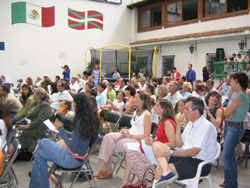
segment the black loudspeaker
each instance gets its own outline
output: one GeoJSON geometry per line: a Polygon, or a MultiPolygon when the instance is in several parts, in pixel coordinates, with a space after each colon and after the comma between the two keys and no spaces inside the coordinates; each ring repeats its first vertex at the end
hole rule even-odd
{"type": "Polygon", "coordinates": [[[223,48],[217,48],[216,51],[216,61],[223,61],[225,57],[225,53],[223,48]]]}

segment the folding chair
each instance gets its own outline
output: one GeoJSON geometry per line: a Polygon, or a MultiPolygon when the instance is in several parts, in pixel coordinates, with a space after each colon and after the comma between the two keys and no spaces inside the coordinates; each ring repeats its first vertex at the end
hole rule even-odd
{"type": "Polygon", "coordinates": [[[17,138],[13,138],[11,142],[9,143],[7,143],[7,151],[5,154],[5,166],[2,174],[0,178],[0,187],[6,187],[4,186],[11,187],[18,187],[18,181],[14,171],[13,166],[12,166],[21,148],[21,146],[17,138]]]}
{"type": "Polygon", "coordinates": [[[104,123],[106,124],[109,123],[108,129],[110,130],[104,131],[105,132],[109,131],[108,132],[112,131],[113,133],[115,126],[115,125],[118,121],[120,118],[120,114],[117,112],[112,111],[108,111],[105,115],[103,121],[104,119],[104,123]]]}
{"type": "MultiPolygon", "coordinates": [[[[125,168],[123,165],[124,159],[125,161],[125,156],[126,156],[124,152],[119,154],[119,158],[118,158],[120,162],[118,167],[116,171],[116,173],[118,173],[120,169],[121,168],[125,168]]],[[[152,122],[151,131],[151,136],[155,137],[155,136],[157,129],[157,124],[154,122],[152,122]]],[[[117,166],[116,164],[115,167],[117,166]]]]}
{"type": "Polygon", "coordinates": [[[56,114],[56,115],[54,119],[58,118],[59,120],[63,122],[63,126],[66,130],[71,131],[73,130],[72,121],[73,123],[73,118],[65,115],[61,113],[60,113],[56,114]]]}
{"type": "Polygon", "coordinates": [[[132,115],[124,114],[115,125],[114,131],[117,131],[123,128],[130,128],[131,126],[130,122],[132,118],[132,115]]]}
{"type": "Polygon", "coordinates": [[[214,162],[220,155],[221,151],[221,147],[219,143],[217,143],[217,149],[216,154],[213,158],[202,162],[198,165],[197,172],[195,177],[190,179],[179,180],[175,181],[176,184],[181,185],[185,185],[185,187],[192,188],[198,188],[199,182],[199,181],[203,179],[207,179],[209,182],[209,187],[211,188],[213,187],[211,178],[210,173],[206,176],[201,176],[202,168],[207,164],[214,162]]]}
{"type": "Polygon", "coordinates": [[[5,150],[8,146],[9,145],[11,144],[15,137],[16,139],[18,135],[17,134],[14,128],[9,128],[6,136],[6,143],[2,150],[4,153],[5,150]]]}
{"type": "Polygon", "coordinates": [[[72,188],[77,180],[81,173],[84,173],[85,177],[87,177],[89,183],[92,187],[91,180],[92,178],[94,185],[95,188],[96,186],[95,178],[93,176],[93,171],[91,167],[89,158],[95,149],[96,146],[99,140],[99,138],[97,138],[92,144],[87,156],[84,160],[81,166],[77,168],[72,169],[68,169],[57,166],[54,162],[50,168],[49,171],[49,175],[50,179],[54,179],[50,176],[53,174],[53,175],[56,179],[55,185],[56,183],[56,188],[63,187],[62,184],[64,177],[66,177],[68,173],[76,173],[76,177],[75,178],[70,186],[70,188],[72,188]]]}

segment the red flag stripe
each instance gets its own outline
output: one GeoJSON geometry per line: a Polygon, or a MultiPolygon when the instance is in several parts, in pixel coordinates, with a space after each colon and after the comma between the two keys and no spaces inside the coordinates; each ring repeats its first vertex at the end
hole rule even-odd
{"type": "Polygon", "coordinates": [[[103,24],[95,21],[88,22],[88,29],[100,29],[101,28],[101,31],[103,29],[103,24]],[[93,25],[91,22],[93,22],[94,24],[96,24],[96,25],[93,25]],[[98,25],[100,28],[97,27],[96,25],[98,25]]]}
{"type": "Polygon", "coordinates": [[[47,8],[42,8],[42,27],[50,27],[55,25],[55,11],[54,7],[49,7],[47,8]]]}
{"type": "Polygon", "coordinates": [[[74,18],[79,19],[83,19],[81,17],[85,18],[85,12],[81,12],[70,9],[68,9],[68,16],[74,18]],[[75,14],[79,15],[79,17],[75,15],[75,14]],[[72,13],[73,12],[75,13],[72,13]]]}
{"type": "Polygon", "coordinates": [[[69,18],[68,21],[68,26],[73,29],[82,30],[86,29],[85,28],[85,24],[82,24],[78,22],[70,20],[69,18]],[[69,26],[71,25],[77,25],[75,26],[69,26]],[[82,25],[79,25],[80,24],[82,25]]]}
{"type": "Polygon", "coordinates": [[[88,19],[89,17],[93,18],[98,19],[102,21],[103,21],[103,14],[99,12],[91,10],[89,11],[88,12],[88,19]],[[94,16],[94,15],[98,15],[99,16],[94,16]],[[101,15],[101,16],[100,17],[100,15],[101,15]],[[93,16],[95,17],[92,17],[93,16]]]}

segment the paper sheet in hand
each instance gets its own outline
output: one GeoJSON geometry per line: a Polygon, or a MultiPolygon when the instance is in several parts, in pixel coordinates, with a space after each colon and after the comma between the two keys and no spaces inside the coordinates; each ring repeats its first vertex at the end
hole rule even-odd
{"type": "Polygon", "coordinates": [[[49,119],[46,120],[42,122],[50,129],[50,130],[58,133],[59,132],[53,124],[49,119]]]}

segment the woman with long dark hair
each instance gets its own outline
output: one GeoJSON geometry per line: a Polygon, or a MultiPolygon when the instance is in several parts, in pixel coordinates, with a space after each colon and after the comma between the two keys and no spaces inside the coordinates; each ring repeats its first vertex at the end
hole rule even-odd
{"type": "Polygon", "coordinates": [[[6,142],[6,137],[8,130],[8,129],[12,127],[12,123],[9,110],[7,106],[0,100],[0,130],[1,134],[0,141],[1,139],[0,146],[2,150],[3,146],[5,146],[6,142]]]}
{"type": "Polygon", "coordinates": [[[22,94],[20,98],[20,101],[22,104],[23,105],[20,111],[15,115],[13,119],[12,120],[14,125],[17,121],[23,120],[26,115],[27,115],[29,110],[31,109],[32,105],[34,102],[32,89],[28,84],[24,84],[22,87],[22,94]]]}
{"type": "Polygon", "coordinates": [[[76,168],[82,165],[82,160],[84,159],[84,155],[88,152],[88,149],[91,143],[96,139],[98,135],[98,131],[100,123],[96,112],[94,109],[93,104],[89,97],[85,93],[76,94],[73,98],[73,107],[75,111],[75,116],[73,122],[74,129],[73,132],[67,132],[63,127],[63,123],[57,118],[54,124],[56,128],[57,128],[61,137],[64,141],[68,148],[67,149],[61,146],[55,142],[49,139],[42,139],[38,147],[37,151],[35,155],[35,159],[31,175],[30,188],[37,187],[49,187],[48,172],[47,166],[47,162],[50,161],[61,167],[66,168],[76,168]]]}

